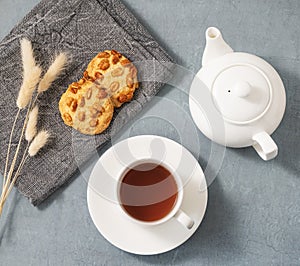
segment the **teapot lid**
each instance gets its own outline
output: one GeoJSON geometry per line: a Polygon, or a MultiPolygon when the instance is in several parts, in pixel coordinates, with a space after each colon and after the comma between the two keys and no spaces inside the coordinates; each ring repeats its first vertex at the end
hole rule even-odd
{"type": "Polygon", "coordinates": [[[215,77],[211,86],[211,90],[216,107],[220,112],[225,120],[228,122],[238,124],[245,124],[253,122],[263,116],[270,106],[272,99],[272,85],[265,73],[255,65],[239,63],[233,64],[221,70],[215,77]]]}

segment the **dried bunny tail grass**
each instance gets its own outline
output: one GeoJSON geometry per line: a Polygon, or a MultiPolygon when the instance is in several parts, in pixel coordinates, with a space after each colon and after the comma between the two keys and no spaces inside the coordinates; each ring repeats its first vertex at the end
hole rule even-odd
{"type": "Polygon", "coordinates": [[[24,38],[20,41],[21,48],[21,52],[23,68],[23,82],[21,87],[19,93],[17,101],[17,105],[19,109],[22,109],[26,107],[30,101],[32,97],[32,95],[35,89],[39,82],[42,71],[42,70],[36,63],[33,52],[32,46],[30,41],[24,38]]]}
{"type": "Polygon", "coordinates": [[[39,112],[38,106],[36,106],[30,111],[27,125],[25,133],[25,139],[29,142],[31,142],[34,137],[36,136],[37,132],[37,128],[38,114],[38,110],[39,112]]]}
{"type": "Polygon", "coordinates": [[[30,101],[32,97],[32,95],[36,87],[39,82],[42,71],[40,67],[38,66],[34,66],[29,73],[24,72],[23,84],[22,85],[20,89],[19,94],[17,100],[17,105],[19,109],[22,109],[26,107],[30,101]]]}
{"type": "Polygon", "coordinates": [[[20,40],[21,52],[21,54],[23,62],[26,62],[26,66],[28,66],[28,68],[24,68],[24,72],[28,71],[30,72],[32,67],[33,68],[36,64],[36,62],[34,57],[32,45],[30,41],[28,39],[24,38],[20,40]]]}
{"type": "Polygon", "coordinates": [[[58,77],[65,68],[67,63],[68,58],[66,53],[60,53],[55,59],[42,79],[39,84],[38,89],[38,93],[41,93],[47,91],[51,85],[54,80],[58,78],[58,77]]]}
{"type": "Polygon", "coordinates": [[[33,157],[34,156],[38,153],[40,149],[44,147],[48,140],[50,136],[50,133],[49,135],[48,131],[43,130],[39,132],[33,140],[29,147],[28,151],[29,155],[29,156],[33,157]]]}

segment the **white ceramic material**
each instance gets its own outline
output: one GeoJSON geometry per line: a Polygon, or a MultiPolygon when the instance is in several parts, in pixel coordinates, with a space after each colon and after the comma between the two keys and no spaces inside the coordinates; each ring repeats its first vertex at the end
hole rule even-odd
{"type": "Polygon", "coordinates": [[[124,166],[121,174],[118,179],[118,186],[116,187],[118,196],[118,205],[120,206],[120,210],[126,217],[132,221],[141,225],[151,226],[155,226],[166,222],[173,218],[177,219],[180,223],[188,229],[190,229],[193,227],[194,223],[193,219],[188,216],[181,208],[181,206],[184,194],[183,185],[180,177],[174,168],[166,162],[162,162],[152,158],[153,159],[139,159],[130,165],[124,166]],[[168,215],[167,215],[161,219],[154,221],[149,222],[138,220],[131,216],[123,209],[122,204],[120,200],[120,191],[121,181],[128,171],[138,165],[139,165],[145,163],[151,163],[158,164],[166,168],[172,175],[175,180],[178,189],[177,193],[177,199],[175,205],[168,215]]]}
{"type": "MultiPolygon", "coordinates": [[[[87,195],[88,208],[93,221],[100,233],[110,242],[117,247],[128,252],[143,255],[159,254],[170,250],[180,245],[190,238],[199,226],[203,218],[206,209],[207,201],[207,190],[205,178],[202,170],[197,161],[187,149],[173,141],[162,137],[145,135],[147,136],[141,136],[133,137],[118,143],[103,154],[95,166],[89,180],[87,195]],[[155,225],[149,225],[137,222],[125,215],[118,203],[116,191],[117,181],[123,171],[125,165],[129,165],[135,161],[148,159],[157,161],[161,159],[160,152],[163,147],[165,151],[163,158],[164,165],[168,165],[172,170],[176,169],[176,175],[181,177],[182,189],[182,201],[179,208],[190,217],[194,223],[190,230],[180,223],[186,224],[189,222],[179,221],[174,217],[155,225]],[[152,144],[154,140],[158,140],[162,143],[161,147],[152,144]],[[126,157],[122,157],[122,154],[126,148],[126,157]],[[119,157],[129,159],[125,163],[119,157]],[[127,156],[128,150],[130,150],[131,155],[127,156]]],[[[176,213],[180,216],[181,210],[176,213]]]]}
{"type": "Polygon", "coordinates": [[[204,52],[202,62],[202,67],[195,77],[190,90],[190,108],[193,119],[201,131],[209,138],[218,143],[226,146],[235,148],[253,146],[263,160],[269,160],[277,156],[278,150],[277,146],[270,136],[281,122],[285,110],[286,102],[286,98],[284,86],[280,77],[273,67],[264,60],[254,55],[246,53],[234,52],[223,39],[221,33],[217,28],[212,27],[207,29],[206,34],[206,39],[207,43],[204,52]],[[203,101],[202,97],[207,97],[207,102],[211,101],[213,105],[221,119],[207,119],[207,112],[212,112],[199,104],[203,101]],[[212,131],[213,123],[220,123],[221,120],[224,124],[224,130],[225,136],[212,131]],[[198,92],[203,89],[202,83],[209,92],[209,97],[198,92]]]}

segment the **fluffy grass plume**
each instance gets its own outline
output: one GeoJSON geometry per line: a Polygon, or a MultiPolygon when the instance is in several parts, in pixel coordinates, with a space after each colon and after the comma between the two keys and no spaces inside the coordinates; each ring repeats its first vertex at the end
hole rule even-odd
{"type": "Polygon", "coordinates": [[[36,106],[30,111],[27,125],[25,133],[25,139],[29,142],[31,142],[34,137],[36,136],[37,132],[38,113],[39,110],[38,107],[39,106],[36,106]]]}
{"type": "Polygon", "coordinates": [[[38,87],[38,93],[41,93],[47,91],[51,85],[54,80],[58,78],[58,77],[62,72],[66,66],[67,62],[67,58],[68,60],[66,53],[60,53],[55,59],[42,79],[41,80],[38,87]]]}
{"type": "Polygon", "coordinates": [[[17,105],[19,109],[22,109],[26,107],[32,98],[32,95],[35,89],[39,82],[42,71],[41,67],[36,64],[31,43],[30,41],[24,38],[20,40],[21,48],[21,53],[23,69],[23,82],[21,86],[17,100],[17,105]]]}
{"type": "Polygon", "coordinates": [[[50,136],[50,133],[49,135],[48,131],[43,130],[39,132],[33,140],[29,147],[28,152],[30,157],[32,157],[36,155],[39,151],[40,149],[44,147],[48,140],[50,136]]]}
{"type": "Polygon", "coordinates": [[[27,64],[28,68],[24,69],[24,71],[28,71],[30,72],[32,67],[36,66],[36,63],[31,42],[28,39],[24,38],[20,40],[21,51],[21,55],[23,63],[26,62],[26,66],[27,64]]]}

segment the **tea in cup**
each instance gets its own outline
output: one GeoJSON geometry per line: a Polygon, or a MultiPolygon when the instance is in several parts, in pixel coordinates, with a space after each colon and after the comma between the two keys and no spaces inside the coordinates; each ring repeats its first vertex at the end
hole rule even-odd
{"type": "Polygon", "coordinates": [[[165,222],[174,217],[176,219],[184,226],[188,229],[192,228],[194,224],[193,219],[188,216],[181,208],[184,192],[181,179],[173,168],[165,163],[159,162],[152,159],[146,159],[144,160],[139,160],[126,167],[121,174],[118,181],[118,201],[123,213],[132,220],[140,224],[147,225],[157,225],[165,222]]]}

